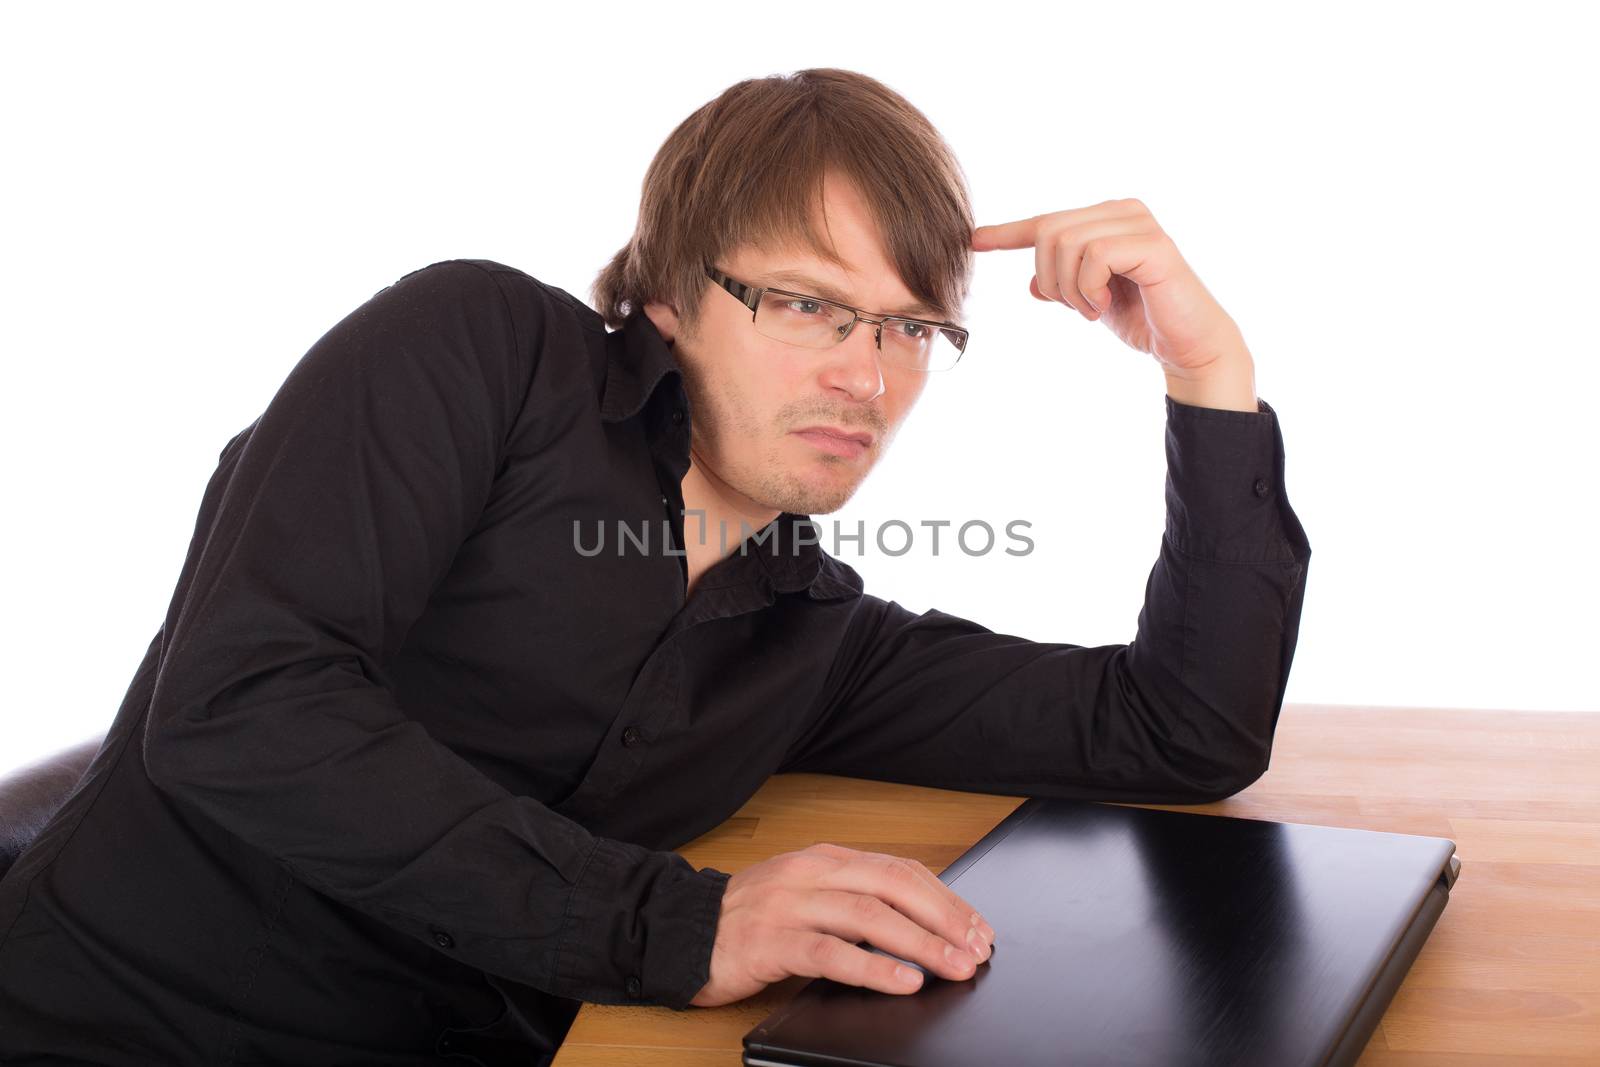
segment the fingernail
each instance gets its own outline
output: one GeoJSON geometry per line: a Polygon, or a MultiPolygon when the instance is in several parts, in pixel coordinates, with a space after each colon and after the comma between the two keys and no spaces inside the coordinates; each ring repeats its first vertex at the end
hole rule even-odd
{"type": "Polygon", "coordinates": [[[903,965],[896,967],[896,978],[903,984],[910,986],[915,986],[921,983],[921,973],[903,965]]]}
{"type": "MultiPolygon", "coordinates": [[[[964,967],[967,963],[973,962],[975,966],[976,951],[973,952],[973,959],[969,959],[967,953],[963,953],[953,945],[946,944],[945,949],[945,955],[948,962],[964,967]]],[[[969,943],[971,936],[969,932],[969,943]]]]}
{"type": "Polygon", "coordinates": [[[989,951],[987,942],[979,929],[970,929],[968,935],[968,941],[971,953],[977,962],[981,962],[988,958],[989,951]]]}

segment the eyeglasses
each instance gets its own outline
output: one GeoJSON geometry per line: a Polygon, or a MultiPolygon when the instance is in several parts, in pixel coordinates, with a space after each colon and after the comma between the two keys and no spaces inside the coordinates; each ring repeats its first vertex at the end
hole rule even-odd
{"type": "Polygon", "coordinates": [[[763,335],[782,342],[809,348],[828,348],[848,337],[859,320],[874,324],[875,343],[883,361],[922,371],[936,371],[952,369],[964,352],[968,341],[968,330],[950,324],[893,316],[874,318],[853,307],[819,297],[768,287],[755,287],[738,281],[708,264],[706,274],[721,287],[751,309],[754,327],[763,335]]]}

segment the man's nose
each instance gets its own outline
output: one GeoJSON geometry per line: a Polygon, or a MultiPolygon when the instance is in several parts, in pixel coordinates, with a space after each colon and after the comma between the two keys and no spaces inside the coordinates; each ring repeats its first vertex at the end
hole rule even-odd
{"type": "Polygon", "coordinates": [[[823,364],[818,375],[827,388],[840,390],[848,394],[853,401],[864,402],[876,399],[886,390],[875,338],[875,327],[865,322],[858,322],[849,335],[823,352],[823,364]]]}

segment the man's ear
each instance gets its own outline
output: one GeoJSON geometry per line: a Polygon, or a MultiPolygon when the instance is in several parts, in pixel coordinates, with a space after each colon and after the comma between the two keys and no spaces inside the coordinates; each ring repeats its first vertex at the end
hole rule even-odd
{"type": "Polygon", "coordinates": [[[673,343],[679,326],[678,312],[675,306],[657,301],[647,301],[643,306],[644,313],[649,317],[663,338],[669,345],[673,343]]]}

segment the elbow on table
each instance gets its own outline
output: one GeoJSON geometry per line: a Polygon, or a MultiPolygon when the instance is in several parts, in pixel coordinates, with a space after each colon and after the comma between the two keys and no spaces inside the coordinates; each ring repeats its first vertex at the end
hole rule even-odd
{"type": "Polygon", "coordinates": [[[1270,758],[1270,744],[1228,753],[1225,757],[1218,753],[1188,753],[1183,759],[1171,753],[1166,767],[1169,785],[1176,792],[1189,798],[1178,803],[1204,804],[1225,800],[1246,790],[1267,772],[1270,758]]]}
{"type": "Polygon", "coordinates": [[[1233,702],[1213,701],[1199,704],[1208,711],[1200,720],[1207,725],[1203,732],[1185,731],[1183,742],[1170,735],[1168,754],[1174,770],[1208,802],[1221,801],[1242,792],[1261,778],[1269,768],[1281,703],[1276,701],[1259,703],[1242,699],[1233,702]]]}
{"type": "Polygon", "coordinates": [[[1207,785],[1205,802],[1214,802],[1227,799],[1247,789],[1265,774],[1268,768],[1267,763],[1263,761],[1246,763],[1233,771],[1216,777],[1207,785]]]}

